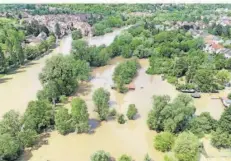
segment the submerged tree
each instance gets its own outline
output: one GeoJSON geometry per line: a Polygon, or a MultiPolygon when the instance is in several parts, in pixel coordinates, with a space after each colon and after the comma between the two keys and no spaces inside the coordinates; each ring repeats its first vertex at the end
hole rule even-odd
{"type": "Polygon", "coordinates": [[[71,115],[69,114],[67,109],[62,107],[62,108],[59,109],[55,115],[55,126],[57,130],[60,134],[64,135],[74,130],[74,128],[72,124],[71,115]]]}
{"type": "Polygon", "coordinates": [[[95,90],[93,96],[93,100],[96,108],[95,110],[98,114],[101,121],[106,120],[107,120],[107,118],[109,114],[109,105],[110,93],[106,90],[102,88],[99,88],[95,90]]]}
{"type": "Polygon", "coordinates": [[[85,102],[85,101],[80,98],[76,98],[72,100],[71,105],[72,106],[71,109],[72,122],[74,127],[75,127],[75,130],[77,133],[88,132],[90,127],[88,122],[89,118],[89,116],[87,106],[85,102]]]}
{"type": "Polygon", "coordinates": [[[176,158],[178,158],[178,160],[185,161],[194,161],[198,160],[199,154],[199,147],[200,145],[199,140],[195,135],[191,133],[184,132],[180,134],[179,135],[176,140],[174,145],[173,150],[175,153],[176,158]]]}
{"type": "Polygon", "coordinates": [[[150,129],[156,130],[159,131],[167,131],[177,133],[175,132],[183,131],[187,126],[189,121],[193,116],[195,112],[195,108],[192,103],[192,98],[188,95],[184,94],[180,94],[174,99],[172,103],[169,103],[171,97],[167,96],[154,96],[154,99],[153,108],[149,113],[147,122],[150,129]]]}
{"type": "Polygon", "coordinates": [[[175,139],[173,134],[168,132],[161,132],[161,133],[156,135],[154,139],[154,147],[158,150],[163,152],[168,151],[170,151],[173,145],[175,139]]]}
{"type": "Polygon", "coordinates": [[[135,108],[135,104],[130,104],[127,112],[127,116],[129,120],[133,120],[138,111],[136,107],[135,108]]]}
{"type": "Polygon", "coordinates": [[[110,161],[110,157],[111,158],[109,153],[106,152],[102,150],[100,150],[96,152],[91,156],[91,161],[110,161]]]}
{"type": "Polygon", "coordinates": [[[28,103],[28,106],[24,114],[23,118],[24,128],[27,129],[33,129],[37,131],[38,132],[42,132],[43,129],[48,127],[54,122],[52,113],[53,114],[51,105],[45,100],[39,100],[37,101],[32,101],[28,103]]]}

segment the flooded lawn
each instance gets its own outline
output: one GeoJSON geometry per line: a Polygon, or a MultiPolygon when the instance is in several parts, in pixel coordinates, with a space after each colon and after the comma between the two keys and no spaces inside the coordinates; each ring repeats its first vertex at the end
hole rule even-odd
{"type": "MultiPolygon", "coordinates": [[[[117,158],[121,155],[125,153],[132,156],[135,161],[142,161],[147,152],[154,160],[160,161],[163,160],[163,153],[156,151],[153,147],[153,139],[156,133],[154,131],[150,131],[146,125],[147,115],[152,106],[152,95],[161,95],[168,94],[173,98],[179,93],[174,89],[176,88],[165,81],[162,81],[160,76],[155,76],[147,75],[145,72],[148,67],[148,60],[146,59],[139,60],[141,67],[138,72],[137,77],[133,80],[137,90],[127,92],[126,94],[121,94],[110,88],[112,81],[112,75],[115,67],[119,62],[126,61],[120,57],[118,57],[110,61],[109,65],[93,69],[92,73],[93,79],[88,83],[83,83],[78,90],[75,96],[83,98],[86,102],[90,113],[90,123],[93,132],[90,134],[78,134],[72,133],[66,136],[62,136],[55,131],[50,133],[51,136],[48,139],[48,145],[44,145],[37,150],[31,152],[30,161],[64,161],[62,160],[74,161],[79,160],[84,161],[88,161],[93,153],[98,150],[104,150],[110,153],[113,157],[117,158]],[[106,122],[99,123],[97,120],[97,116],[95,112],[93,112],[94,107],[92,99],[93,91],[99,87],[103,87],[110,91],[111,97],[110,102],[111,108],[115,108],[120,113],[126,114],[127,108],[130,103],[136,104],[139,114],[136,119],[132,121],[128,121],[123,125],[118,124],[116,120],[110,120],[106,122]]],[[[214,115],[218,115],[217,111],[222,111],[223,107],[220,100],[212,100],[209,95],[204,94],[201,99],[195,99],[195,104],[197,107],[197,114],[206,111],[214,112],[214,115]]]]}

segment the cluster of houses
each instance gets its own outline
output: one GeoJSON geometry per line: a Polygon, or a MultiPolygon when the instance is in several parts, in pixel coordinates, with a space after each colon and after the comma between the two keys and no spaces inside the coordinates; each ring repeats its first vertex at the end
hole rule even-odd
{"type": "Polygon", "coordinates": [[[92,31],[91,27],[86,21],[88,17],[88,15],[84,14],[77,14],[69,15],[63,14],[59,14],[57,15],[38,15],[30,17],[24,19],[24,22],[29,23],[30,23],[33,21],[39,21],[37,22],[41,25],[45,25],[51,32],[55,32],[55,25],[58,23],[60,27],[61,35],[61,37],[65,35],[67,33],[71,31],[71,29],[80,29],[83,35],[88,36],[88,35],[92,35],[92,31]]]}
{"type": "Polygon", "coordinates": [[[222,25],[223,26],[231,26],[231,17],[223,16],[216,22],[222,25]]]}

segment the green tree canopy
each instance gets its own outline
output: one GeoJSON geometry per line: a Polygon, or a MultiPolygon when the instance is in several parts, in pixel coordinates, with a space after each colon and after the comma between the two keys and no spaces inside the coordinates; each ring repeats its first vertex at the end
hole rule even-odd
{"type": "Polygon", "coordinates": [[[168,132],[162,132],[158,134],[157,134],[154,139],[154,147],[158,150],[163,152],[168,151],[170,151],[174,143],[174,141],[175,139],[173,134],[168,132]]]}
{"type": "Polygon", "coordinates": [[[71,105],[71,113],[73,124],[75,128],[75,130],[77,133],[88,132],[89,130],[89,126],[88,122],[89,116],[87,106],[85,102],[85,101],[80,98],[76,98],[72,100],[71,105]]]}
{"type": "Polygon", "coordinates": [[[135,108],[135,104],[130,104],[128,108],[127,115],[128,119],[131,120],[136,119],[134,118],[138,111],[136,107],[135,108]]]}
{"type": "Polygon", "coordinates": [[[106,152],[102,150],[100,150],[96,152],[91,156],[91,161],[110,161],[110,157],[111,158],[109,153],[106,152]]]}
{"type": "Polygon", "coordinates": [[[93,99],[96,109],[94,110],[98,113],[100,120],[107,120],[107,118],[109,114],[109,107],[110,93],[106,90],[102,88],[99,88],[95,90],[93,94],[93,99]]]}
{"type": "Polygon", "coordinates": [[[53,120],[52,109],[51,105],[46,101],[44,100],[39,100],[37,101],[32,101],[28,103],[28,106],[24,114],[23,119],[24,128],[27,129],[33,129],[37,131],[38,132],[42,132],[42,130],[52,124],[53,120]]]}
{"type": "Polygon", "coordinates": [[[188,95],[184,94],[180,94],[174,99],[172,103],[169,103],[171,97],[167,96],[154,96],[153,99],[154,99],[153,108],[149,113],[147,122],[150,129],[161,131],[177,132],[182,131],[185,129],[189,121],[193,116],[195,112],[195,108],[192,103],[192,98],[188,95]]]}
{"type": "Polygon", "coordinates": [[[55,126],[57,130],[60,134],[64,135],[68,133],[73,131],[74,129],[73,125],[72,124],[71,115],[69,114],[67,109],[62,107],[62,108],[59,109],[55,115],[55,126]]]}
{"type": "Polygon", "coordinates": [[[181,161],[197,161],[199,156],[199,148],[200,144],[198,139],[194,134],[186,132],[180,133],[176,140],[174,145],[173,150],[175,153],[176,158],[181,161]]]}

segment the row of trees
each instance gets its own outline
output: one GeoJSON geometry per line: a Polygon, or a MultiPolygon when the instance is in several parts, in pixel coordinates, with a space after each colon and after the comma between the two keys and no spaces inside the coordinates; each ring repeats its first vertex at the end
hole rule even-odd
{"type": "MultiPolygon", "coordinates": [[[[112,157],[109,153],[102,150],[100,150],[96,152],[91,156],[91,161],[111,161],[112,159],[112,157]]],[[[133,160],[131,156],[124,154],[120,156],[118,160],[119,161],[131,161],[133,160]]],[[[146,154],[144,158],[144,161],[152,161],[152,159],[150,158],[148,154],[146,154]]]]}
{"type": "Polygon", "coordinates": [[[124,92],[128,89],[125,86],[125,84],[129,84],[132,80],[136,74],[137,73],[138,65],[139,65],[136,59],[132,59],[121,63],[115,68],[113,75],[113,80],[117,89],[121,92],[124,92]]]}

